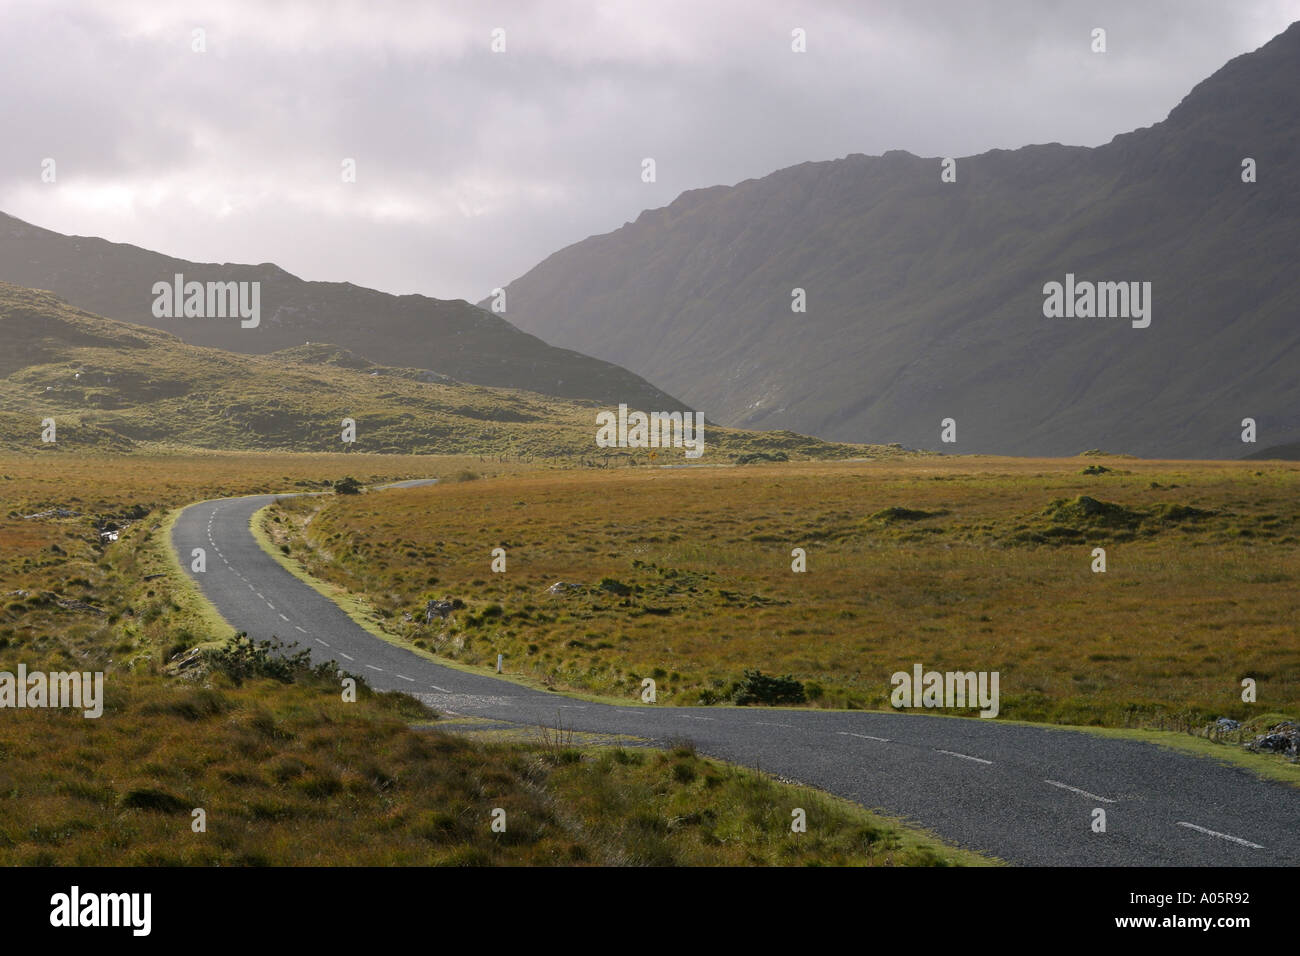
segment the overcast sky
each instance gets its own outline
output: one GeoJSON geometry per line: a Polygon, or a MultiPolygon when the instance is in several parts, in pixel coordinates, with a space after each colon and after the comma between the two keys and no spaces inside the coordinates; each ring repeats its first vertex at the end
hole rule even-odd
{"type": "Polygon", "coordinates": [[[1033,143],[1102,144],[1121,132],[1160,121],[1192,87],[1233,56],[1256,49],[1300,17],[1300,0],[942,0],[805,0],[547,0],[543,3],[221,0],[205,3],[147,0],[53,4],[0,1],[0,210],[63,233],[100,236],[199,261],[275,262],[303,278],[348,281],[392,292],[478,300],[567,244],[613,229],[689,189],[753,178],[799,162],[903,149],[925,156],[961,156],[1033,143]],[[644,157],[656,159],[657,183],[641,182],[644,157]],[[1095,27],[1107,30],[1105,55],[1090,51],[1095,27]],[[807,53],[791,52],[793,29],[806,30],[807,53]],[[41,182],[42,160],[55,159],[56,183],[41,182]],[[345,158],[356,159],[356,183],[341,182],[345,158]],[[505,29],[505,52],[492,52],[493,29],[505,29]],[[205,31],[206,53],[193,52],[195,29],[205,31]]]}

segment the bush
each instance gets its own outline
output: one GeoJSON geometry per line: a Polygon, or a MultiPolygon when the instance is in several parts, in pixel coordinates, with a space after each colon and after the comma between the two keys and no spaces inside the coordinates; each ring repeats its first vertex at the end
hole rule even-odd
{"type": "Polygon", "coordinates": [[[745,669],[743,680],[737,684],[732,701],[738,705],[755,704],[768,704],[805,703],[806,697],[803,684],[788,675],[780,677],[765,675],[759,670],[751,670],[745,669]]]}
{"type": "Polygon", "coordinates": [[[774,453],[769,453],[761,451],[739,455],[736,459],[736,465],[744,465],[765,462],[785,462],[789,460],[788,455],[782,451],[778,451],[774,453]]]}
{"type": "Polygon", "coordinates": [[[250,677],[268,677],[284,683],[293,683],[298,677],[309,676],[333,678],[337,665],[332,661],[312,666],[309,650],[305,649],[292,654],[288,653],[298,646],[296,642],[286,645],[279,641],[255,641],[242,632],[228,640],[222,648],[207,651],[205,655],[212,668],[226,674],[237,686],[250,677]]]}
{"type": "Polygon", "coordinates": [[[338,481],[334,482],[333,487],[335,493],[347,495],[359,494],[362,489],[360,484],[354,477],[348,476],[338,481]]]}

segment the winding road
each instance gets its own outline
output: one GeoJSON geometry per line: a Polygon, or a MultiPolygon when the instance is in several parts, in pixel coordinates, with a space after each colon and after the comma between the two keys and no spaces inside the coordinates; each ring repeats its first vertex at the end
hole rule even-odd
{"type": "Polygon", "coordinates": [[[917,822],[946,840],[1017,864],[1089,866],[1172,865],[1179,866],[1290,865],[1300,864],[1300,788],[1262,780],[1244,770],[1150,744],[1051,728],[915,714],[723,707],[623,706],[592,703],[437,664],[370,635],[331,601],[292,575],[260,547],[249,529],[253,513],[283,496],[260,495],[200,502],[183,509],[174,526],[171,540],[188,575],[230,623],[256,637],[298,640],[319,661],[334,660],[375,687],[410,692],[440,711],[525,725],[562,726],[581,732],[632,735],[659,743],[688,737],[702,753],[808,784],[888,814],[917,822]],[[206,572],[189,571],[192,548],[207,549],[206,572]],[[1094,809],[1105,810],[1105,832],[1093,832],[1094,809]]]}

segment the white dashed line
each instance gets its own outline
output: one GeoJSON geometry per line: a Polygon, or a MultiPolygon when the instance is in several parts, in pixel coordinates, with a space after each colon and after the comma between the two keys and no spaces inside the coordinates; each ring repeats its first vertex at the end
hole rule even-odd
{"type": "Polygon", "coordinates": [[[315,638],[316,641],[323,646],[327,647],[331,646],[326,643],[326,642],[319,638],[315,638]]]}
{"type": "Polygon", "coordinates": [[[1044,780],[1044,782],[1050,785],[1082,795],[1091,799],[1106,803],[1115,803],[1115,799],[1106,798],[1072,786],[1052,780],[1044,780]]]}
{"type": "Polygon", "coordinates": [[[282,613],[278,613],[281,618],[281,619],[287,622],[290,620],[282,613]]]}
{"type": "Polygon", "coordinates": [[[1177,825],[1189,828],[1205,834],[1230,841],[1247,847],[1259,849],[1265,849],[1260,845],[1235,836],[1215,831],[1187,822],[1180,822],[1177,825]]]}
{"type": "Polygon", "coordinates": [[[377,667],[373,665],[367,664],[365,666],[370,669],[380,672],[382,672],[382,668],[377,667]]]}
{"type": "MultiPolygon", "coordinates": [[[[836,732],[842,735],[851,736],[864,739],[868,739],[883,742],[890,742],[890,739],[876,736],[846,732],[836,732]]],[[[979,758],[970,758],[974,760],[979,758]]]]}
{"type": "Polygon", "coordinates": [[[444,689],[436,685],[428,685],[433,689],[442,693],[450,694],[451,692],[444,689]]]}
{"type": "Polygon", "coordinates": [[[400,674],[396,674],[397,677],[411,682],[415,682],[414,679],[400,674]]]}
{"type": "Polygon", "coordinates": [[[300,626],[296,625],[295,624],[295,629],[299,630],[302,633],[306,634],[307,632],[305,629],[300,626]]]}
{"type": "Polygon", "coordinates": [[[699,720],[709,721],[716,720],[716,718],[684,714],[679,715],[686,719],[690,719],[699,720]]]}
{"type": "Polygon", "coordinates": [[[340,651],[339,653],[341,657],[342,657],[349,661],[353,661],[354,659],[353,657],[345,653],[340,651]]]}
{"type": "Polygon", "coordinates": [[[951,751],[936,749],[936,752],[973,761],[991,765],[993,762],[989,760],[951,751]]]}
{"type": "Polygon", "coordinates": [[[781,723],[759,721],[755,721],[755,725],[774,726],[796,729],[796,725],[792,725],[781,723]]]}

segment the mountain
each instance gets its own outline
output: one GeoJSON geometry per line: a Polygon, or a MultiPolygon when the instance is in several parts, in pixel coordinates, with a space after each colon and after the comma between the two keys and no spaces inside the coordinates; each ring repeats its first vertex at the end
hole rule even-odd
{"type": "Polygon", "coordinates": [[[250,265],[196,263],[101,239],[65,236],[0,213],[0,281],[51,291],[76,306],[96,314],[166,331],[189,343],[249,354],[265,354],[315,341],[332,342],[376,363],[428,369],[467,383],[527,390],[559,397],[666,410],[682,409],[682,404],[627,370],[573,351],[553,347],[463,300],[445,301],[417,295],[395,296],[345,283],[303,281],[272,264],[250,265]],[[238,319],[155,318],[153,287],[156,282],[171,282],[178,273],[188,282],[260,282],[260,323],[244,329],[238,319]]]}
{"type": "Polygon", "coordinates": [[[1299,22],[1255,52],[1235,58],[1192,90],[1165,120],[1095,148],[1037,145],[956,159],[956,183],[941,182],[941,160],[897,152],[798,165],[757,180],[692,191],[607,235],[595,236],[557,252],[507,287],[512,321],[527,331],[628,367],[727,425],[790,429],[845,441],[895,441],[922,448],[1019,454],[1069,454],[1094,447],[1152,456],[1240,458],[1242,418],[1255,418],[1263,446],[1300,439],[1300,267],[1300,26],[1299,22]],[[1045,283],[1065,283],[1067,274],[1088,282],[1151,282],[1151,324],[1142,329],[1123,319],[1045,318],[1045,283]],[[957,444],[940,443],[940,422],[955,418],[957,444]],[[806,315],[790,309],[795,287],[806,289],[806,315]],[[1243,158],[1256,162],[1257,182],[1243,183],[1243,158]]]}
{"type": "MultiPolygon", "coordinates": [[[[170,334],[97,316],[71,306],[49,292],[0,283],[0,408],[0,449],[45,453],[120,452],[163,447],[194,449],[506,455],[521,458],[568,457],[619,461],[627,456],[594,447],[598,403],[459,383],[427,370],[381,366],[333,344],[313,343],[258,357],[187,344],[170,334]],[[349,447],[340,442],[344,417],[355,419],[357,441],[349,447]],[[42,443],[43,421],[54,418],[56,443],[42,443]]],[[[706,427],[704,462],[782,453],[795,458],[891,457],[905,453],[897,449],[839,445],[787,433],[754,433],[706,427]]],[[[680,460],[681,450],[660,451],[660,461],[680,460]]]]}

